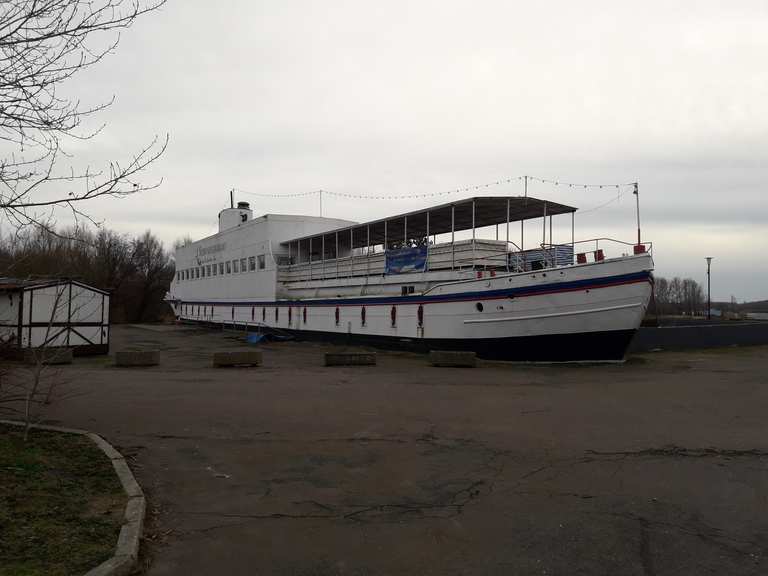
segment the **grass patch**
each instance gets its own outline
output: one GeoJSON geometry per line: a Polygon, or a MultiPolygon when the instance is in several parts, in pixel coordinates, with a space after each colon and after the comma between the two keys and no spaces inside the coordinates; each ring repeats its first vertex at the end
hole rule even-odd
{"type": "Polygon", "coordinates": [[[90,439],[81,435],[32,430],[26,444],[20,428],[0,424],[0,576],[52,576],[82,574],[112,556],[122,522],[126,498],[110,461],[90,439]]]}

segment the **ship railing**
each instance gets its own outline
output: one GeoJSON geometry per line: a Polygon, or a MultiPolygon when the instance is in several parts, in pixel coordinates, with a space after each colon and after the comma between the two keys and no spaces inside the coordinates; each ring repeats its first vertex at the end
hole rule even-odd
{"type": "MultiPolygon", "coordinates": [[[[431,271],[455,271],[480,270],[515,273],[571,265],[591,260],[600,261],[615,254],[617,246],[625,256],[638,250],[638,245],[607,237],[601,237],[560,244],[540,244],[538,248],[522,250],[513,242],[477,239],[429,246],[424,269],[405,274],[419,274],[431,271]]],[[[290,283],[386,275],[386,257],[384,251],[321,260],[317,259],[300,263],[278,265],[278,281],[290,283]]],[[[651,252],[652,244],[648,241],[642,245],[641,252],[651,252]]]]}
{"type": "Polygon", "coordinates": [[[600,262],[607,258],[622,257],[647,253],[652,255],[653,247],[652,242],[632,243],[608,237],[599,237],[575,241],[564,244],[541,244],[541,248],[544,254],[547,267],[561,265],[558,255],[569,250],[575,263],[585,263],[589,261],[600,262]]]}

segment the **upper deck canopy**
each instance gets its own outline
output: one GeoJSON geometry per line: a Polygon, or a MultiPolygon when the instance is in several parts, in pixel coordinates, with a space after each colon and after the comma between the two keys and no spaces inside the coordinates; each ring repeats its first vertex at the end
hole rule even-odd
{"type": "Polygon", "coordinates": [[[437,234],[442,234],[531,219],[575,212],[577,208],[531,197],[511,196],[486,197],[470,198],[393,216],[317,234],[305,236],[287,241],[283,244],[326,238],[338,234],[340,239],[346,242],[352,236],[352,248],[383,244],[385,240],[421,238],[437,234]]]}

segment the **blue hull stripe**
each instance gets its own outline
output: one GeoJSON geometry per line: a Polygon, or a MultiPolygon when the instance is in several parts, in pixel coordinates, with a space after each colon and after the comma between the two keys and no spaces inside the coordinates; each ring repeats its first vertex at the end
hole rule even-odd
{"type": "Polygon", "coordinates": [[[648,270],[628,274],[563,282],[558,282],[526,287],[437,295],[425,295],[343,298],[307,299],[268,301],[231,301],[227,302],[204,300],[183,300],[178,303],[193,305],[233,306],[237,307],[250,306],[349,306],[397,304],[410,305],[443,302],[450,302],[499,299],[513,297],[522,297],[607,287],[644,281],[650,281],[651,274],[648,270]]]}

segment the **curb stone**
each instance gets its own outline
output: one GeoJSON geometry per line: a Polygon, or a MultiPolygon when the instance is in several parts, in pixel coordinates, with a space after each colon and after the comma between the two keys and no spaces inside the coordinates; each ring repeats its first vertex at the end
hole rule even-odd
{"type": "MultiPolygon", "coordinates": [[[[45,425],[32,425],[31,428],[87,436],[109,458],[125,492],[128,498],[124,515],[124,521],[119,534],[113,557],[105,561],[98,566],[88,571],[84,576],[126,576],[132,571],[137,562],[140,539],[143,527],[146,505],[144,494],[134,477],[123,456],[110,444],[97,434],[83,430],[45,425]]],[[[23,426],[22,422],[7,420],[0,420],[0,424],[23,426]]]]}

